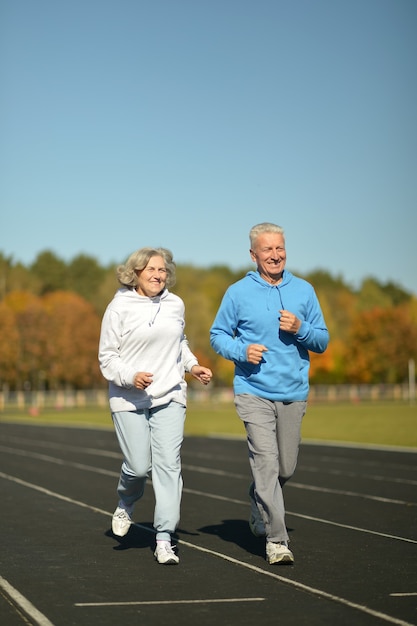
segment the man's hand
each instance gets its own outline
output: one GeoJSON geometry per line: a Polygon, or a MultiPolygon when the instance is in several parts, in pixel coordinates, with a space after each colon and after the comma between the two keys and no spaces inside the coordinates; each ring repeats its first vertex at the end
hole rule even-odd
{"type": "Polygon", "coordinates": [[[259,364],[262,359],[263,353],[268,350],[264,345],[258,344],[252,344],[248,346],[246,353],[248,363],[259,364]]]}
{"type": "Polygon", "coordinates": [[[301,326],[301,321],[292,313],[286,310],[280,310],[279,329],[283,331],[295,334],[298,332],[301,326]]]}

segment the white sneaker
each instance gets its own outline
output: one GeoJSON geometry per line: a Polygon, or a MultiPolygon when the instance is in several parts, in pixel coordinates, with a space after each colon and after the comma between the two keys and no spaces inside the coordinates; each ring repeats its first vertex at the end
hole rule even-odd
{"type": "Polygon", "coordinates": [[[112,518],[112,530],[114,534],[121,537],[125,536],[128,532],[132,523],[133,523],[129,513],[125,509],[118,506],[115,511],[112,518]]]}
{"type": "Polygon", "coordinates": [[[278,543],[268,541],[266,544],[266,558],[269,564],[274,564],[276,563],[283,564],[294,563],[294,557],[292,553],[284,542],[278,543]]]}
{"type": "Polygon", "coordinates": [[[154,555],[159,564],[179,564],[179,557],[175,553],[169,541],[157,541],[156,551],[155,549],[154,555]]]}

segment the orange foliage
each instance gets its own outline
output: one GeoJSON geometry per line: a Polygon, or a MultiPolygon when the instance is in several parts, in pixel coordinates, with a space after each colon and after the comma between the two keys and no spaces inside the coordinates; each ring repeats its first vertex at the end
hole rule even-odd
{"type": "Polygon", "coordinates": [[[1,340],[0,361],[0,381],[3,383],[12,384],[16,377],[17,373],[19,349],[18,351],[19,341],[19,334],[14,314],[10,307],[7,306],[5,302],[0,302],[0,336],[1,340]]]}
{"type": "Polygon", "coordinates": [[[6,295],[3,301],[11,310],[18,314],[26,311],[29,307],[34,306],[39,302],[39,298],[34,294],[30,292],[26,291],[12,291],[6,295]]]}
{"type": "Polygon", "coordinates": [[[80,296],[72,292],[56,291],[46,294],[43,298],[43,306],[48,315],[49,323],[48,350],[50,361],[50,375],[55,384],[65,381],[76,387],[84,387],[95,386],[102,378],[98,368],[97,355],[100,327],[100,320],[93,307],[80,296]]]}
{"type": "Polygon", "coordinates": [[[378,308],[358,314],[352,326],[346,352],[346,373],[351,381],[366,383],[392,383],[403,382],[407,377],[409,358],[417,359],[417,329],[409,309],[406,305],[383,309],[378,308]]]}
{"type": "Polygon", "coordinates": [[[334,365],[334,346],[330,343],[325,352],[321,354],[310,352],[310,378],[311,380],[320,375],[320,373],[326,372],[327,373],[333,369],[334,365]]]}
{"type": "Polygon", "coordinates": [[[2,344],[2,356],[0,360],[0,377],[14,388],[21,388],[27,385],[34,389],[46,386],[50,388],[60,388],[67,386],[74,388],[89,388],[102,384],[102,377],[98,367],[97,354],[100,326],[100,320],[93,307],[80,296],[70,292],[56,291],[39,298],[31,293],[15,291],[8,294],[0,304],[0,336],[2,344]]]}

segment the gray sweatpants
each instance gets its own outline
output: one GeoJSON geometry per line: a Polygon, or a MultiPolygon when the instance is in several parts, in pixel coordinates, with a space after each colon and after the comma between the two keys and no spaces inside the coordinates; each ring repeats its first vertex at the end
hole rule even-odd
{"type": "Polygon", "coordinates": [[[301,424],[306,411],[307,401],[287,402],[276,402],[248,394],[237,394],[234,400],[237,413],[245,425],[249,455],[249,461],[254,483],[251,490],[265,524],[267,541],[277,542],[289,540],[285,522],[285,510],[282,487],[295,471],[301,437],[301,424]]]}

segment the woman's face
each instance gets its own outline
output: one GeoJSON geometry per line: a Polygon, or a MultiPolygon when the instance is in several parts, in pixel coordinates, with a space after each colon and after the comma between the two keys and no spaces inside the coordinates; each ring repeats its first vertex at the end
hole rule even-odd
{"type": "Polygon", "coordinates": [[[150,297],[155,297],[165,288],[167,277],[167,272],[164,258],[158,255],[150,258],[146,267],[142,270],[138,270],[136,271],[138,278],[138,283],[136,290],[139,295],[150,297]]]}

